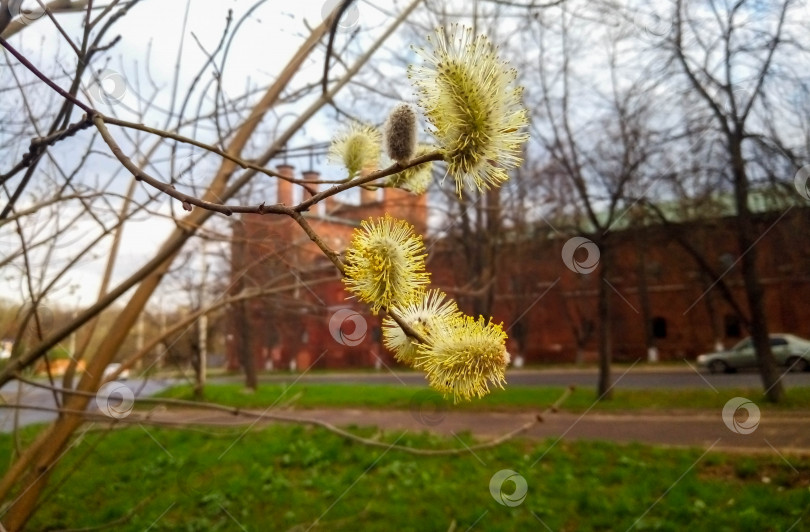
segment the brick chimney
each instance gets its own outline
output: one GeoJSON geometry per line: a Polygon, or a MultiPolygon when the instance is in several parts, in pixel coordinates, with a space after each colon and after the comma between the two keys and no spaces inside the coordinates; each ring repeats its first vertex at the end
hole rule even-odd
{"type": "Polygon", "coordinates": [[[334,196],[328,196],[324,201],[324,209],[326,215],[330,215],[340,208],[341,202],[334,196]]]}
{"type": "MultiPolygon", "coordinates": [[[[360,201],[361,205],[365,205],[376,202],[378,201],[377,196],[378,190],[368,190],[361,187],[360,190],[360,201]]],[[[360,173],[361,177],[365,177],[377,169],[373,167],[364,167],[360,173]]]]}
{"type": "MultiPolygon", "coordinates": [[[[320,172],[313,170],[307,170],[302,172],[302,176],[305,181],[310,181],[312,182],[320,180],[320,172]]],[[[322,202],[314,206],[314,212],[322,215],[324,211],[324,206],[323,202],[322,202]]],[[[318,185],[311,185],[310,189],[314,190],[317,194],[319,187],[318,185]]]]}
{"type": "MultiPolygon", "coordinates": [[[[323,214],[327,215],[331,215],[335,213],[342,206],[342,202],[335,196],[329,196],[321,203],[322,207],[323,214]]],[[[330,188],[335,185],[325,184],[327,185],[321,185],[320,191],[328,190],[330,188]]],[[[316,174],[319,178],[320,174],[317,172],[311,171],[309,173],[316,174]]]]}
{"type": "Polygon", "coordinates": [[[394,188],[383,188],[383,212],[386,212],[397,218],[405,219],[415,226],[416,231],[422,234],[426,231],[427,225],[427,194],[415,195],[405,190],[394,188]]]}
{"type": "Polygon", "coordinates": [[[302,172],[303,179],[309,181],[316,181],[320,179],[320,172],[313,170],[308,170],[302,172]]]}
{"type": "MultiPolygon", "coordinates": [[[[283,179],[279,178],[277,180],[277,202],[290,206],[293,202],[292,197],[292,183],[283,179]]],[[[294,167],[287,164],[280,164],[282,165],[277,165],[276,170],[283,176],[290,178],[294,178],[294,167]]]]}

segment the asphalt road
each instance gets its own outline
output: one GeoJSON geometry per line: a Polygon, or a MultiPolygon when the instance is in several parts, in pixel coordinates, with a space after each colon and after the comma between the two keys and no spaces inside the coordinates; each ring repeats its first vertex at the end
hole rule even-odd
{"type": "MultiPolygon", "coordinates": [[[[13,381],[0,388],[0,404],[17,404],[45,408],[56,408],[56,402],[52,391],[13,381]]],[[[48,422],[56,418],[56,413],[44,410],[7,408],[0,408],[0,433],[12,431],[15,424],[15,416],[18,416],[17,422],[18,426],[48,422]]],[[[133,397],[147,397],[153,395],[175,383],[175,379],[151,379],[147,381],[137,379],[120,382],[131,391],[133,397]]],[[[94,401],[90,401],[89,409],[97,409],[99,405],[94,401]]],[[[110,394],[113,405],[116,398],[123,395],[119,394],[110,394]]]]}

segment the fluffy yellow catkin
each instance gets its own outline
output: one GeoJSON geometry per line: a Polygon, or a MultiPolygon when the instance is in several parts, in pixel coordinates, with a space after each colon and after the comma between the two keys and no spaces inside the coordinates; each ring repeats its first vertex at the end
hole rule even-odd
{"type": "Polygon", "coordinates": [[[351,241],[346,251],[345,277],[343,281],[348,291],[355,295],[359,300],[369,304],[373,313],[377,314],[381,308],[392,306],[406,306],[418,300],[429,281],[429,275],[425,270],[425,249],[421,236],[414,233],[412,225],[403,220],[398,220],[387,214],[381,218],[365,220],[361,222],[361,228],[355,230],[351,241]]]}
{"type": "MultiPolygon", "coordinates": [[[[396,307],[403,321],[421,335],[426,336],[435,328],[460,314],[457,304],[438,289],[433,289],[422,293],[418,300],[410,304],[396,307]]],[[[408,337],[392,317],[388,316],[383,321],[382,328],[384,345],[395,353],[395,358],[400,362],[412,366],[418,353],[418,344],[415,339],[408,337]]]]}
{"type": "Polygon", "coordinates": [[[410,105],[403,103],[396,106],[392,111],[386,123],[384,131],[385,145],[387,153],[391,159],[401,164],[406,164],[413,156],[416,149],[418,132],[417,129],[417,117],[414,110],[410,105]]]}
{"type": "Polygon", "coordinates": [[[448,165],[448,172],[455,180],[458,195],[465,188],[482,190],[497,186],[508,179],[507,170],[520,166],[522,148],[527,139],[528,113],[521,101],[522,89],[514,84],[517,72],[498,58],[497,49],[485,35],[473,36],[471,29],[452,25],[448,31],[440,27],[433,37],[428,37],[433,49],[414,48],[424,61],[422,65],[409,67],[409,76],[417,91],[420,106],[432,128],[432,133],[448,165]]]}
{"type": "MultiPolygon", "coordinates": [[[[432,181],[432,176],[433,162],[426,162],[417,166],[411,167],[390,176],[387,181],[389,185],[403,189],[417,195],[426,192],[432,181]]],[[[414,157],[420,157],[435,152],[437,148],[427,145],[419,145],[416,149],[414,157]]]]}
{"type": "Polygon", "coordinates": [[[425,370],[429,385],[446,395],[452,395],[454,402],[485,396],[490,390],[490,385],[502,388],[505,381],[504,371],[510,360],[510,356],[505,347],[506,334],[501,325],[486,321],[481,317],[477,320],[469,316],[454,315],[446,319],[436,322],[427,333],[427,343],[417,345],[417,353],[413,360],[413,367],[425,370]]]}
{"type": "Polygon", "coordinates": [[[351,123],[334,138],[329,149],[329,160],[335,163],[342,164],[348,171],[350,178],[358,175],[363,168],[376,166],[380,153],[380,134],[378,130],[370,126],[357,123],[351,123]]]}

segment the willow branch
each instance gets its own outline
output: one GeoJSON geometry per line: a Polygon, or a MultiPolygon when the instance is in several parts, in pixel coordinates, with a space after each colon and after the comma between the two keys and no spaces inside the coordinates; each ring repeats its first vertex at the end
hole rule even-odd
{"type": "Polygon", "coordinates": [[[23,157],[20,162],[16,165],[8,172],[4,174],[0,174],[0,184],[2,184],[21,170],[27,167],[43,153],[46,148],[74,135],[80,131],[88,128],[93,125],[92,121],[86,115],[82,120],[63,129],[45,137],[38,137],[31,140],[28,151],[23,157]]]}
{"type": "MultiPolygon", "coordinates": [[[[142,181],[162,192],[182,202],[184,209],[190,211],[192,205],[211,211],[216,212],[230,216],[235,213],[258,214],[280,214],[287,215],[299,220],[295,215],[307,210],[324,199],[354,187],[366,184],[375,180],[395,174],[411,167],[431,161],[442,160],[443,156],[440,152],[436,152],[415,158],[405,165],[395,163],[388,168],[371,173],[367,176],[352,180],[319,193],[291,208],[282,204],[267,205],[264,202],[255,206],[229,206],[204,200],[191,195],[180,192],[175,187],[152,176],[141,169],[126,155],[110,133],[105,124],[108,118],[95,113],[92,119],[102,138],[108,146],[111,152],[119,161],[137,180],[142,181]]],[[[332,255],[326,253],[334,263],[334,252],[330,251],[332,255]]],[[[342,267],[335,263],[339,270],[343,271],[342,267]]],[[[258,171],[266,170],[258,167],[258,171]]]]}
{"type": "Polygon", "coordinates": [[[290,215],[299,225],[307,235],[319,248],[335,266],[339,270],[342,275],[345,275],[345,267],[337,253],[328,246],[312,228],[301,213],[293,210],[290,215]]]}
{"type": "MultiPolygon", "coordinates": [[[[359,436],[325,421],[284,414],[271,413],[267,411],[258,412],[214,403],[209,403],[167,398],[135,398],[136,403],[184,407],[221,412],[233,415],[256,419],[315,426],[325,429],[346,439],[372,447],[379,447],[424,456],[436,456],[457,455],[495,447],[504,443],[527,431],[544,420],[545,415],[556,412],[573,391],[574,387],[569,385],[555,402],[531,420],[508,432],[494,439],[475,445],[449,449],[428,449],[387,443],[359,436]]],[[[169,427],[194,425],[195,422],[159,420],[152,418],[150,413],[133,412],[127,417],[113,420],[117,423],[149,424],[169,427]]],[[[57,412],[68,412],[64,409],[31,405],[16,405],[0,404],[0,408],[15,408],[57,412]]],[[[108,416],[99,413],[71,410],[69,412],[95,421],[110,420],[108,416]]],[[[59,392],[95,398],[96,394],[84,391],[57,388],[59,392]]],[[[45,389],[56,388],[18,377],[20,381],[35,387],[45,389]]]]}
{"type": "Polygon", "coordinates": [[[168,139],[195,146],[215,154],[236,164],[243,169],[251,169],[269,176],[278,178],[298,184],[302,184],[307,181],[286,177],[275,171],[252,163],[209,144],[198,141],[192,138],[141,124],[127,121],[105,115],[102,120],[106,123],[140,131],[168,139]]]}
{"type": "Polygon", "coordinates": [[[332,187],[315,195],[307,200],[303,201],[294,207],[294,210],[301,212],[305,211],[324,199],[333,196],[351,188],[367,184],[381,178],[396,174],[406,169],[414,167],[427,162],[444,160],[443,156],[441,152],[436,151],[410,160],[407,164],[403,165],[395,163],[387,168],[372,172],[365,176],[332,187]]]}
{"type": "Polygon", "coordinates": [[[42,81],[61,96],[83,110],[89,115],[93,115],[95,112],[91,107],[85,104],[68,92],[63,89],[42,72],[13,47],[2,37],[0,37],[0,45],[8,50],[13,56],[42,81]]]}

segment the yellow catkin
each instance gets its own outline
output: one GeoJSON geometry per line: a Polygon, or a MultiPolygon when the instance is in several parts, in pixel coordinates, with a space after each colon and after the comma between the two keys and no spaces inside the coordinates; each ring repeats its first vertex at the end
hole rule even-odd
{"type": "Polygon", "coordinates": [[[497,57],[495,48],[484,34],[473,38],[471,30],[452,25],[448,36],[443,27],[438,29],[434,37],[427,37],[433,46],[432,50],[414,49],[425,60],[423,65],[409,67],[409,77],[416,88],[420,105],[432,127],[431,131],[443,153],[448,164],[448,171],[454,178],[459,196],[464,188],[483,190],[496,186],[508,179],[507,170],[518,167],[521,163],[522,148],[527,139],[528,113],[521,101],[522,88],[514,85],[517,72],[497,57]]]}
{"type": "Polygon", "coordinates": [[[429,275],[425,270],[425,249],[421,236],[414,233],[413,227],[407,221],[395,219],[386,213],[385,217],[361,221],[361,228],[355,230],[351,241],[346,251],[346,262],[344,284],[348,290],[360,300],[369,304],[374,315],[382,308],[407,305],[417,301],[421,293],[429,282],[429,275]]]}
{"type": "Polygon", "coordinates": [[[506,335],[501,325],[485,321],[482,316],[477,320],[469,316],[458,316],[440,324],[431,330],[425,344],[419,344],[414,362],[414,367],[425,370],[430,386],[447,395],[452,395],[454,401],[470,399],[486,395],[490,390],[490,384],[502,388],[505,381],[505,370],[510,358],[505,346],[506,335]]]}

